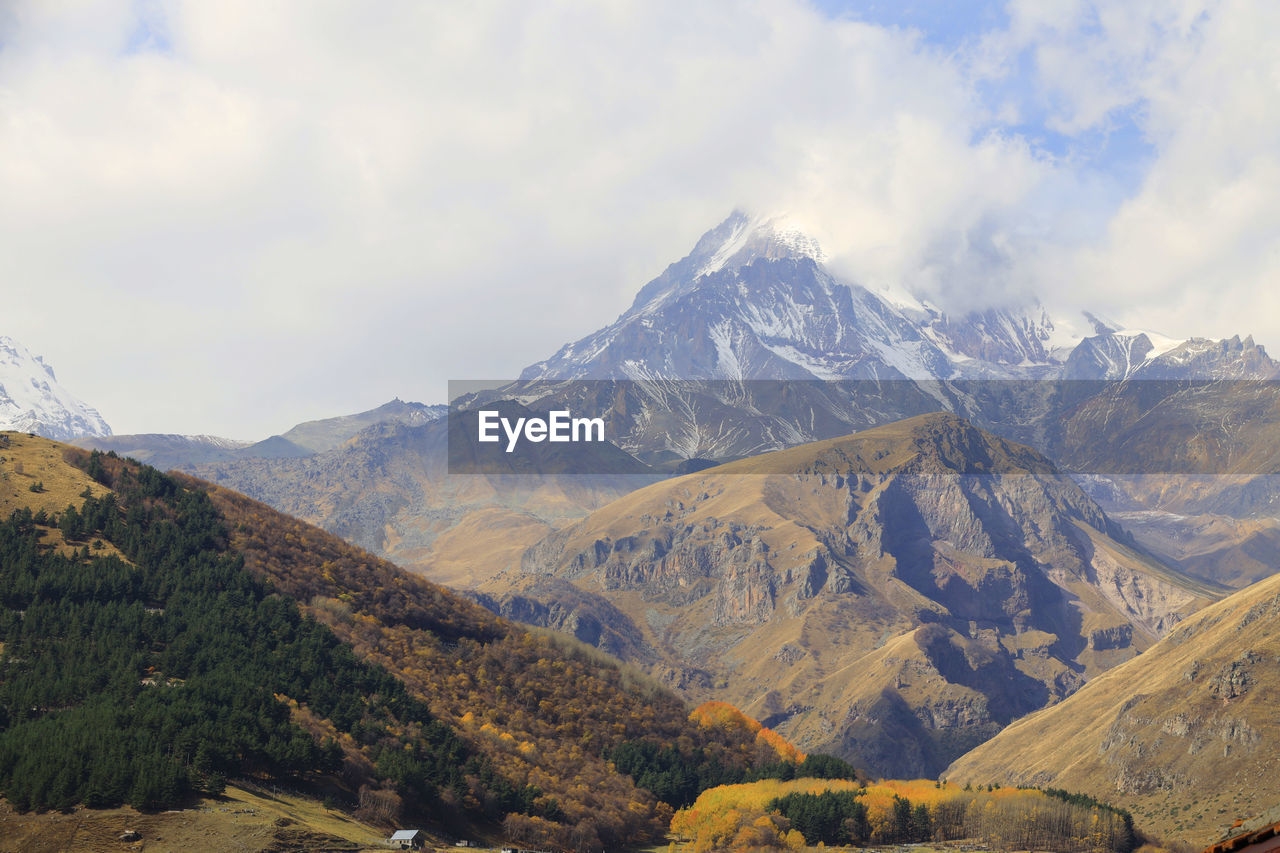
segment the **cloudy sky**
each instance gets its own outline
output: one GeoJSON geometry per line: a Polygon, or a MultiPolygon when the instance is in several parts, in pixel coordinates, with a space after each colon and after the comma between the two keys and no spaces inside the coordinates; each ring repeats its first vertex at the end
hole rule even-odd
{"type": "Polygon", "coordinates": [[[117,432],[185,432],[258,439],[308,419],[368,409],[391,398],[443,402],[447,379],[507,376],[616,318],[639,288],[736,207],[787,213],[812,225],[841,273],[871,287],[908,287],[955,306],[1037,296],[1062,311],[1084,306],[1173,336],[1251,334],[1278,353],[1280,340],[1280,5],[1269,0],[1128,0],[1124,2],[919,0],[706,2],[236,2],[0,1],[0,330],[45,356],[71,391],[98,408],[117,432]]]}

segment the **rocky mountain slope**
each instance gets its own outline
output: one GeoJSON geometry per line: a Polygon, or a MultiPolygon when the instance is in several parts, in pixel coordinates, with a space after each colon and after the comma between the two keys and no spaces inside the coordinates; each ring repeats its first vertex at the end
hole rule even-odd
{"type": "Polygon", "coordinates": [[[370,426],[386,423],[396,423],[408,426],[418,426],[444,417],[447,413],[447,407],[443,405],[430,405],[414,402],[406,402],[397,398],[374,409],[355,414],[305,422],[295,426],[277,437],[305,451],[320,453],[334,449],[370,426]]]}
{"type": "Polygon", "coordinates": [[[736,462],[643,488],[552,534],[524,553],[519,572],[507,572],[481,585],[481,600],[500,613],[569,631],[640,663],[692,696],[731,700],[806,748],[833,752],[887,776],[929,775],[1021,714],[1068,696],[1085,680],[1137,654],[1220,591],[1169,570],[1141,551],[1067,478],[1036,452],[986,434],[953,415],[933,414],[848,436],[736,462]]]}
{"type": "Polygon", "coordinates": [[[1259,813],[1275,804],[1274,757],[1280,732],[1280,680],[1276,676],[1280,653],[1280,577],[1270,577],[1206,608],[1184,621],[1144,654],[1097,677],[1065,701],[1015,722],[993,739],[957,760],[944,774],[955,781],[1045,784],[1082,791],[1129,808],[1142,824],[1170,837],[1202,845],[1219,837],[1232,821],[1259,813]]]}
{"type": "Polygon", "coordinates": [[[54,439],[67,440],[86,435],[109,436],[112,430],[97,411],[72,395],[58,383],[52,367],[20,343],[9,337],[0,336],[0,429],[32,433],[54,439]]]}
{"type": "Polygon", "coordinates": [[[521,379],[862,379],[1038,376],[1057,365],[1050,354],[1055,327],[1038,305],[1018,310],[993,310],[953,319],[924,302],[901,301],[835,279],[822,264],[824,257],[818,244],[782,217],[759,217],[738,211],[702,237],[690,253],[640,290],[631,308],[609,326],[559,350],[555,355],[524,370],[521,379]]]}
{"type": "Polygon", "coordinates": [[[610,325],[560,349],[556,354],[525,369],[520,379],[824,379],[982,379],[1275,378],[1280,370],[1251,340],[1233,342],[1247,357],[1231,365],[1223,360],[1232,343],[1196,339],[1177,341],[1148,332],[1125,329],[1086,312],[1077,317],[1053,317],[1035,300],[954,315],[910,294],[870,290],[832,276],[819,243],[782,216],[757,216],[738,211],[701,237],[690,253],[640,289],[632,306],[610,325]]]}

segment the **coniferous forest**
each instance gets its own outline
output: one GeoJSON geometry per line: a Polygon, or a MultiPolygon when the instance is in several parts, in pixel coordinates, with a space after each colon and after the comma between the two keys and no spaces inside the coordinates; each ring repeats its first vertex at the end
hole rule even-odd
{"type": "MultiPolygon", "coordinates": [[[[22,509],[0,524],[0,638],[5,650],[0,688],[0,791],[20,810],[128,803],[140,808],[172,807],[197,792],[219,793],[228,775],[255,773],[278,775],[340,770],[342,752],[334,738],[318,740],[294,722],[283,696],[307,705],[313,714],[331,721],[335,730],[372,744],[370,756],[378,770],[424,807],[437,799],[440,789],[460,786],[464,769],[483,763],[448,727],[440,723],[385,670],[362,662],[326,628],[302,616],[293,601],[272,593],[243,569],[243,558],[226,550],[227,533],[207,494],[186,489],[153,469],[120,467],[116,494],[88,498],[51,519],[22,509]],[[74,552],[60,553],[41,545],[41,527],[57,526],[74,552]],[[125,558],[97,555],[104,541],[116,545],[125,558]]],[[[519,793],[510,791],[500,807],[519,808],[519,793]]],[[[89,470],[106,477],[96,455],[89,470]]]]}

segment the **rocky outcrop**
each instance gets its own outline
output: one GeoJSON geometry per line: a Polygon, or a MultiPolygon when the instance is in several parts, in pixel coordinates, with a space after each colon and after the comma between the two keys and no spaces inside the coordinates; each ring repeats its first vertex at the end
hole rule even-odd
{"type": "Polygon", "coordinates": [[[501,613],[520,616],[503,594],[529,595],[526,579],[555,578],[617,607],[643,633],[645,643],[672,673],[691,668],[710,673],[712,689],[693,698],[721,698],[780,721],[780,731],[810,748],[833,749],[881,774],[931,774],[1011,720],[1071,693],[1089,677],[1133,655],[1208,597],[1116,538],[1123,533],[1071,482],[1031,450],[996,439],[951,415],[931,415],[849,437],[702,471],[638,492],[552,534],[523,554],[520,573],[497,578],[484,587],[501,613]],[[892,733],[892,750],[872,744],[892,733]]]}
{"type": "Polygon", "coordinates": [[[1037,784],[1078,791],[1121,805],[1145,816],[1144,827],[1169,839],[1181,839],[1194,844],[1207,843],[1237,815],[1255,814],[1273,805],[1273,757],[1280,741],[1280,577],[1271,577],[1192,614],[1147,651],[1095,679],[1061,702],[1015,722],[999,735],[958,760],[945,772],[949,779],[1009,783],[1035,780],[1037,784]]]}

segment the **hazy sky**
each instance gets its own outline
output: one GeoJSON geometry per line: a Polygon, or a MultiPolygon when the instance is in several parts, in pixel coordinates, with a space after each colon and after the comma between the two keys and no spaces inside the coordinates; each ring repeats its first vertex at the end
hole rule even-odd
{"type": "Polygon", "coordinates": [[[508,376],[614,319],[642,286],[736,207],[788,213],[811,225],[841,274],[872,287],[907,286],[952,306],[1037,295],[1055,307],[1087,307],[1173,336],[1251,334],[1280,352],[1280,3],[1167,0],[928,2],[393,2],[70,2],[0,0],[0,330],[45,356],[71,391],[98,408],[117,432],[186,432],[259,439],[307,419],[359,411],[393,398],[443,402],[447,379],[508,376]]]}

